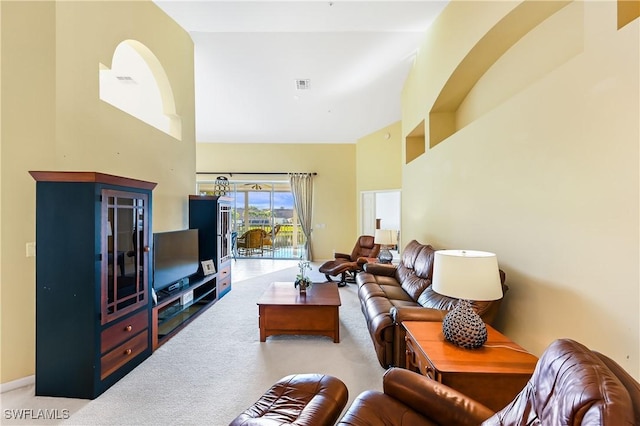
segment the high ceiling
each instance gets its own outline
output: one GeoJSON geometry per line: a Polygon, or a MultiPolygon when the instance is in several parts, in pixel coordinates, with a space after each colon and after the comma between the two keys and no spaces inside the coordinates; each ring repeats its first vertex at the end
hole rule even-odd
{"type": "Polygon", "coordinates": [[[195,48],[195,79],[196,141],[202,142],[245,143],[355,143],[357,139],[401,119],[401,90],[425,30],[446,5],[447,1],[264,1],[154,0],[158,5],[191,35],[195,48]],[[302,91],[297,88],[297,80],[308,80],[308,88],[302,91]]]}

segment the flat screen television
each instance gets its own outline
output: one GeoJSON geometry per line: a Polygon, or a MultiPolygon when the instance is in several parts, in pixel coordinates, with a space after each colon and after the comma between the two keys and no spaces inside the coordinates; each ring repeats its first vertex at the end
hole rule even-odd
{"type": "Polygon", "coordinates": [[[199,259],[198,232],[197,228],[184,230],[156,233],[153,234],[153,288],[157,292],[167,289],[180,281],[197,273],[200,265],[199,259]]]}

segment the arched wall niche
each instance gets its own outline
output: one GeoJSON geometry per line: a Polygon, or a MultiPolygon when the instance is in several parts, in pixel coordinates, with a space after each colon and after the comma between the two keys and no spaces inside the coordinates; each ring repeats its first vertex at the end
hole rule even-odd
{"type": "Polygon", "coordinates": [[[432,148],[458,131],[461,127],[457,117],[458,111],[466,98],[483,75],[513,46],[522,38],[547,19],[572,2],[571,0],[547,1],[525,0],[497,23],[479,40],[462,60],[452,73],[440,92],[429,113],[428,135],[429,147],[432,148]]]}
{"type": "Polygon", "coordinates": [[[103,64],[99,64],[100,94],[100,99],[179,140],[182,139],[181,119],[176,113],[175,101],[169,80],[163,67],[158,59],[149,48],[139,41],[129,39],[120,43],[114,51],[110,68],[103,64]]]}

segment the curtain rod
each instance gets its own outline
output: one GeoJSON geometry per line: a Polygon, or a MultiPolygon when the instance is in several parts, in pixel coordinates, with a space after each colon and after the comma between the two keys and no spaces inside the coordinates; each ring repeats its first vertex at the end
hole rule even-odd
{"type": "Polygon", "coordinates": [[[196,174],[220,174],[232,176],[235,174],[238,175],[287,175],[291,173],[300,173],[312,175],[317,175],[317,172],[196,172],[196,174]]]}

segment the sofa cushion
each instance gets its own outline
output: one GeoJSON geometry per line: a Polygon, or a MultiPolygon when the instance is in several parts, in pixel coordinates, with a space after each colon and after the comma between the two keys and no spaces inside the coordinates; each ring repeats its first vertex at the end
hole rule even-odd
{"type": "Polygon", "coordinates": [[[421,293],[417,299],[418,304],[424,307],[435,309],[444,310],[448,311],[454,309],[458,302],[458,299],[454,299],[446,296],[441,295],[433,290],[432,286],[429,286],[421,293]]]}
{"type": "Polygon", "coordinates": [[[422,249],[426,245],[420,244],[417,240],[413,240],[408,243],[403,252],[401,258],[400,265],[404,266],[409,269],[413,270],[415,265],[416,259],[422,249]]]}
{"type": "Polygon", "coordinates": [[[422,278],[431,279],[433,275],[434,255],[436,250],[430,245],[426,245],[421,248],[415,261],[414,269],[417,276],[422,278]]]}
{"type": "Polygon", "coordinates": [[[383,286],[382,288],[385,293],[385,298],[390,299],[395,306],[394,301],[400,301],[409,302],[412,304],[416,304],[416,302],[402,287],[398,286],[383,286]]]}
{"type": "Polygon", "coordinates": [[[412,301],[417,301],[419,297],[427,287],[430,287],[431,281],[430,279],[423,278],[416,275],[411,275],[406,278],[401,282],[401,286],[404,291],[414,300],[412,301]]]}

